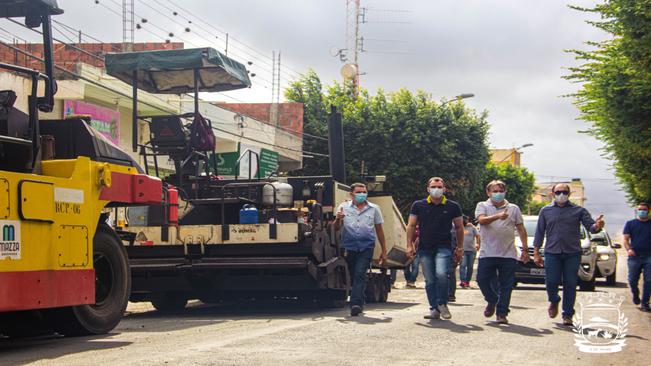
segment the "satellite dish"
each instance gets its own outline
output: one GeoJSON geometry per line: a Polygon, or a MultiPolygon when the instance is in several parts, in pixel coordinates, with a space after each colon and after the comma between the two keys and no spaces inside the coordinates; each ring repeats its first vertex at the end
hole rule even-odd
{"type": "Polygon", "coordinates": [[[341,69],[341,74],[344,78],[348,79],[352,79],[356,77],[358,73],[358,69],[356,65],[352,64],[348,63],[350,64],[345,64],[341,69]]]}

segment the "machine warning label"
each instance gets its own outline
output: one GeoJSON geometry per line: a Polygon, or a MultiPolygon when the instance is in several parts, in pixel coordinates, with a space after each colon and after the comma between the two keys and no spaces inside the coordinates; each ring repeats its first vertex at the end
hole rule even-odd
{"type": "Polygon", "coordinates": [[[2,234],[0,244],[0,260],[7,258],[14,259],[21,259],[21,244],[20,233],[21,235],[20,221],[10,220],[0,220],[0,228],[2,228],[2,234]]]}

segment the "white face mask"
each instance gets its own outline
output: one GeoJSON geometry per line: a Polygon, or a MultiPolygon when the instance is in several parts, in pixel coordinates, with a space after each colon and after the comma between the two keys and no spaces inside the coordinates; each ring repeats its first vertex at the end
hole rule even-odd
{"type": "Polygon", "coordinates": [[[439,198],[443,196],[444,192],[444,188],[430,188],[429,191],[431,197],[435,198],[439,198]]]}
{"type": "Polygon", "coordinates": [[[568,200],[569,196],[565,194],[559,194],[555,195],[555,202],[562,204],[566,203],[568,200]]]}

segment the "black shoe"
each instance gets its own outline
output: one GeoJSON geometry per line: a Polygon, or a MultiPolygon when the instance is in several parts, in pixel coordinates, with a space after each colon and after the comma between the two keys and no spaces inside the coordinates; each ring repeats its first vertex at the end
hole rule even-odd
{"type": "Polygon", "coordinates": [[[633,296],[633,302],[635,305],[639,305],[641,302],[639,295],[639,292],[638,294],[634,293],[633,296]]]}
{"type": "Polygon", "coordinates": [[[484,316],[488,318],[491,317],[495,314],[496,308],[496,304],[492,304],[488,303],[484,311],[484,316]]]}
{"type": "Polygon", "coordinates": [[[454,295],[450,295],[448,299],[448,302],[456,302],[456,297],[454,295]]]}
{"type": "Polygon", "coordinates": [[[641,311],[646,312],[651,312],[651,307],[650,309],[649,303],[643,303],[640,308],[641,311]]]}
{"type": "Polygon", "coordinates": [[[573,326],[573,322],[572,317],[564,316],[562,322],[564,326],[573,326]]]}
{"type": "Polygon", "coordinates": [[[357,316],[362,313],[362,310],[361,306],[357,305],[355,305],[351,307],[351,311],[350,312],[351,316],[357,316]]]}

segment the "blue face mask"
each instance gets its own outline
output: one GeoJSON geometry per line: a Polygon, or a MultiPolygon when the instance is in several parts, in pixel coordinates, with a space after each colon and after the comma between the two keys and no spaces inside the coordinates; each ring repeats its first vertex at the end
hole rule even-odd
{"type": "Polygon", "coordinates": [[[648,210],[638,210],[637,213],[637,217],[641,219],[645,219],[648,218],[648,210]]]}
{"type": "Polygon", "coordinates": [[[366,201],[367,197],[367,193],[355,193],[354,196],[355,202],[358,203],[362,203],[366,201]]]}
{"type": "Polygon", "coordinates": [[[491,199],[496,202],[500,202],[504,200],[505,196],[505,192],[492,192],[491,195],[491,199]]]}

